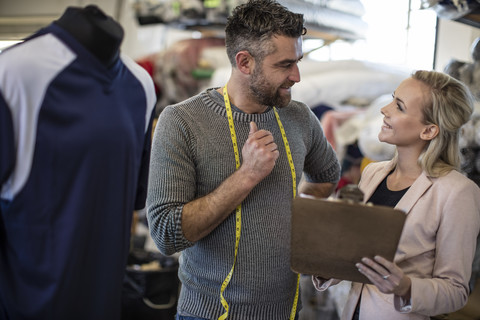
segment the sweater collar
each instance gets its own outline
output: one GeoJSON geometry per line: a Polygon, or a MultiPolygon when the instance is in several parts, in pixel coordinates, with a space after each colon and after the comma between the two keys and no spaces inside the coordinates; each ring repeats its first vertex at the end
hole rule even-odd
{"type": "MultiPolygon", "coordinates": [[[[227,118],[227,115],[224,100],[222,95],[217,91],[218,87],[213,88],[209,88],[202,92],[202,98],[205,104],[209,107],[216,113],[221,115],[227,118]]],[[[245,113],[232,104],[232,112],[233,120],[237,122],[249,122],[253,121],[258,123],[261,122],[268,122],[275,119],[275,115],[272,107],[269,107],[264,113],[258,114],[249,114],[245,113]]]]}

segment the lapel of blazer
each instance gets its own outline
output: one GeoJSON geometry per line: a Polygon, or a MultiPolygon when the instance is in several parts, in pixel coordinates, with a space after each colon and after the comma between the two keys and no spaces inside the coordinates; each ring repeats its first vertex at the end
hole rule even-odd
{"type": "Polygon", "coordinates": [[[415,204],[420,198],[431,186],[433,184],[430,178],[428,178],[424,171],[415,181],[409,189],[397,204],[395,208],[404,211],[407,215],[415,204]]]}
{"type": "MultiPolygon", "coordinates": [[[[432,184],[431,178],[428,178],[424,171],[422,173],[415,181],[409,189],[397,204],[395,208],[404,211],[407,215],[412,208],[422,195],[429,189],[432,184]]],[[[390,161],[385,163],[385,165],[378,169],[373,175],[370,181],[365,185],[363,189],[364,195],[364,201],[368,200],[372,195],[383,180],[389,173],[393,168],[393,163],[390,161]]]]}
{"type": "Polygon", "coordinates": [[[364,202],[366,202],[372,195],[383,180],[393,168],[392,169],[393,165],[391,161],[387,162],[373,174],[372,178],[366,184],[365,183],[363,188],[364,196],[364,202]]]}

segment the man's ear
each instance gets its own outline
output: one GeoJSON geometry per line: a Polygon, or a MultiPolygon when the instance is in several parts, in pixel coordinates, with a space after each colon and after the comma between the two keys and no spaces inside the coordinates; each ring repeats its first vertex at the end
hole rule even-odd
{"type": "Polygon", "coordinates": [[[431,140],[435,138],[439,133],[439,128],[437,125],[433,124],[428,124],[430,125],[426,125],[420,135],[421,139],[430,141],[431,140]]]}
{"type": "Polygon", "coordinates": [[[250,74],[253,72],[254,64],[254,60],[252,56],[250,55],[248,51],[239,51],[236,55],[236,59],[237,69],[241,72],[245,74],[250,74]]]}

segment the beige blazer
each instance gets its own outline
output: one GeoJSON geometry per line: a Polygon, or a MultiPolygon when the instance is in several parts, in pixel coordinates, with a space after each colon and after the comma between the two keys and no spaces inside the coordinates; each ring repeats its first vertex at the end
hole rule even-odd
{"type": "MultiPolygon", "coordinates": [[[[475,183],[455,170],[445,176],[438,178],[429,178],[423,173],[413,184],[399,202],[395,208],[402,210],[408,215],[406,220],[394,261],[412,280],[410,304],[406,305],[399,297],[392,294],[383,294],[373,285],[364,285],[360,283],[353,283],[341,319],[351,320],[361,292],[360,320],[385,319],[391,320],[402,319],[427,319],[434,315],[453,312],[465,305],[469,293],[468,284],[478,235],[480,228],[480,190],[475,183]]],[[[359,187],[364,193],[364,201],[368,200],[381,182],[392,169],[392,163],[388,161],[371,164],[364,169],[359,187]]],[[[317,288],[322,284],[314,281],[317,288]]]]}

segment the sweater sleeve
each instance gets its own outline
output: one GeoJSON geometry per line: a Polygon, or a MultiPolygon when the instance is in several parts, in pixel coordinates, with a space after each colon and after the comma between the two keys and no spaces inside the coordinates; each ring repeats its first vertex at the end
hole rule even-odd
{"type": "Polygon", "coordinates": [[[340,164],[333,148],[326,138],[320,123],[318,119],[312,111],[308,108],[308,115],[310,123],[311,133],[311,141],[310,148],[306,156],[304,168],[305,177],[308,182],[321,183],[337,183],[340,178],[340,164]]]}
{"type": "Polygon", "coordinates": [[[147,216],[151,235],[156,245],[163,254],[170,255],[194,245],[184,237],[181,222],[181,215],[184,204],[194,199],[196,192],[196,179],[191,135],[186,124],[171,107],[166,107],[161,114],[155,128],[150,163],[147,203],[147,216]]]}

